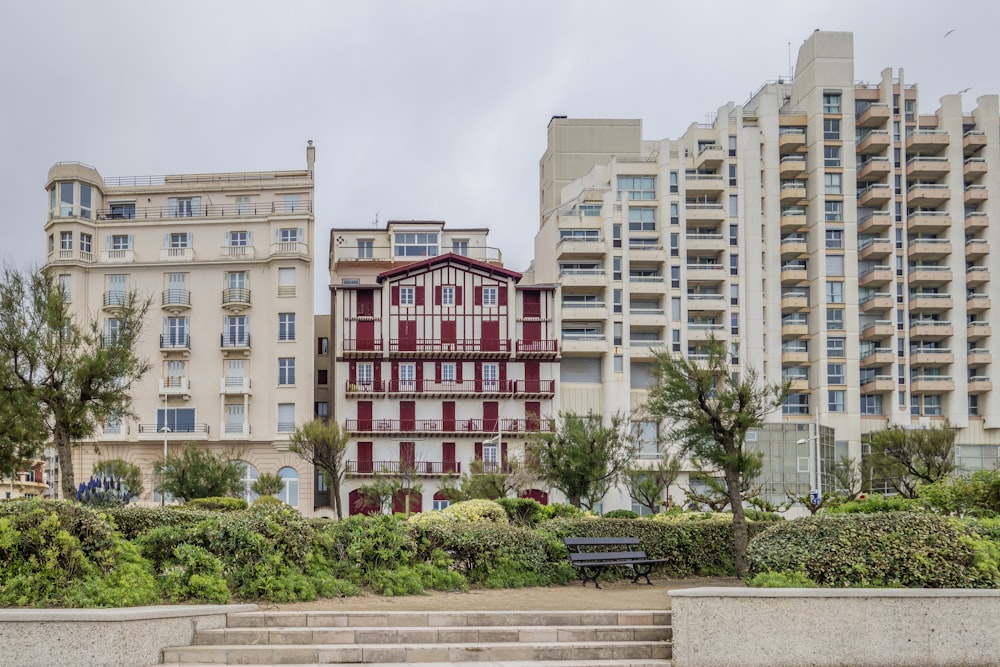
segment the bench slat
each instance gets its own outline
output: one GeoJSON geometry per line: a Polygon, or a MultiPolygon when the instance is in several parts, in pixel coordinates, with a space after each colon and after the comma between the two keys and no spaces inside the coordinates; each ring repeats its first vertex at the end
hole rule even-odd
{"type": "Polygon", "coordinates": [[[610,537],[604,538],[582,537],[574,538],[563,538],[563,542],[568,546],[592,546],[615,545],[638,545],[641,541],[634,537],[610,537]]]}
{"type": "Polygon", "coordinates": [[[569,553],[571,562],[602,560],[606,561],[625,560],[633,561],[638,560],[647,560],[645,552],[639,551],[622,551],[618,552],[600,552],[578,553],[569,553]]]}

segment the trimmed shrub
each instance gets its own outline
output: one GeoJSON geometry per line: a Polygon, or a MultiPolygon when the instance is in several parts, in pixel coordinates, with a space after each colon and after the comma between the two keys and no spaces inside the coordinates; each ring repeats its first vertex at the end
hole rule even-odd
{"type": "Polygon", "coordinates": [[[914,512],[922,509],[922,505],[919,500],[905,498],[901,496],[883,496],[874,494],[863,499],[831,505],[824,511],[828,513],[872,513],[895,512],[914,512]]]}
{"type": "Polygon", "coordinates": [[[959,521],[922,512],[885,512],[817,515],[777,524],[751,540],[748,550],[748,568],[750,577],[767,572],[800,572],[821,586],[903,587],[952,588],[996,587],[1000,583],[1000,573],[997,569],[997,545],[976,535],[959,521]]]}
{"type": "Polygon", "coordinates": [[[612,510],[604,514],[603,517],[607,519],[635,519],[639,518],[639,514],[631,510],[618,509],[616,510],[612,510]]]}
{"type": "Polygon", "coordinates": [[[209,497],[205,498],[197,498],[189,501],[183,506],[189,509],[197,509],[210,511],[231,512],[243,510],[247,509],[248,505],[245,499],[241,498],[225,497],[209,497]]]}
{"type": "Polygon", "coordinates": [[[256,507],[264,505],[275,506],[281,506],[286,504],[279,499],[273,496],[268,495],[266,496],[260,496],[253,501],[252,506],[256,507]]]}
{"type": "Polygon", "coordinates": [[[451,515],[461,521],[474,523],[483,521],[504,523],[508,522],[507,512],[495,501],[482,499],[472,499],[451,504],[441,512],[451,515]]]}
{"type": "Polygon", "coordinates": [[[368,515],[357,515],[332,523],[317,532],[315,540],[316,549],[332,567],[331,574],[336,577],[346,579],[358,585],[368,584],[373,572],[411,564],[414,560],[416,545],[408,528],[410,524],[390,516],[380,514],[368,515]]]}
{"type": "Polygon", "coordinates": [[[526,527],[532,527],[536,525],[547,518],[542,504],[531,498],[501,498],[496,501],[503,509],[507,515],[509,522],[514,525],[526,527]]]}
{"type": "Polygon", "coordinates": [[[565,503],[553,503],[544,506],[545,516],[546,519],[574,518],[578,518],[586,514],[581,508],[565,503]]]}
{"type": "Polygon", "coordinates": [[[763,572],[755,576],[747,581],[747,585],[752,587],[767,588],[816,588],[817,584],[801,572],[763,572]]]}

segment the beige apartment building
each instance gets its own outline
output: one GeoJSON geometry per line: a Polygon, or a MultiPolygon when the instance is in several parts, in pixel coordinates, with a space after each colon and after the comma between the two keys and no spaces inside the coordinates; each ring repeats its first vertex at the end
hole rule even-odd
{"type": "MultiPolygon", "coordinates": [[[[527,285],[520,274],[503,267],[501,252],[487,244],[487,228],[447,228],[441,221],[391,221],[383,228],[336,228],[331,231],[331,326],[329,337],[332,413],[350,435],[342,498],[345,514],[405,510],[409,496],[409,511],[439,509],[449,502],[439,491],[444,480],[468,474],[501,470],[523,455],[524,444],[536,433],[551,430],[557,402],[558,344],[556,340],[555,285],[527,285]],[[369,505],[359,490],[379,476],[396,477],[404,490],[383,507],[369,505]]],[[[318,481],[317,505],[333,505],[327,489],[318,481]]],[[[530,488],[525,494],[547,503],[548,489],[530,488]]]]}
{"type": "Polygon", "coordinates": [[[288,450],[288,434],[313,416],[314,315],[312,278],[314,239],[313,197],[315,148],[308,142],[305,169],[285,171],[189,174],[103,178],[94,167],[78,163],[58,163],[50,169],[46,187],[48,200],[46,269],[58,278],[80,320],[98,318],[107,336],[115,335],[117,311],[129,291],[151,299],[140,354],[154,364],[132,398],[138,419],[104,424],[94,440],[74,449],[74,469],[77,480],[86,480],[98,460],[123,459],[140,466],[145,475],[145,491],[139,502],[160,503],[151,469],[168,452],[190,442],[215,452],[235,451],[244,462],[247,486],[261,473],[277,473],[286,480],[282,499],[309,515],[313,507],[313,468],[288,450]]]}
{"type": "MultiPolygon", "coordinates": [[[[772,497],[830,488],[833,462],[841,456],[862,457],[864,434],[894,424],[916,428],[947,422],[958,428],[957,461],[964,470],[996,467],[1000,442],[1000,394],[992,386],[992,327],[1000,325],[987,285],[1000,263],[990,244],[1000,244],[988,221],[1000,217],[1000,110],[997,95],[982,95],[967,109],[960,94],[946,95],[935,105],[920,106],[917,86],[889,68],[869,84],[856,82],[852,34],[816,31],[800,47],[793,78],[767,82],[744,104],[724,104],[707,123],[692,123],[679,139],[644,140],[640,120],[578,120],[554,116],[548,127],[548,147],[540,162],[540,218],[532,280],[560,284],[561,409],[632,412],[643,404],[654,347],[698,357],[710,335],[727,343],[736,368],[757,367],[769,381],[791,380],[793,393],[756,437],[767,456],[763,478],[772,497]]],[[[628,507],[628,496],[610,494],[606,507],[628,507]]],[[[655,443],[656,424],[640,428],[655,443]]]]}

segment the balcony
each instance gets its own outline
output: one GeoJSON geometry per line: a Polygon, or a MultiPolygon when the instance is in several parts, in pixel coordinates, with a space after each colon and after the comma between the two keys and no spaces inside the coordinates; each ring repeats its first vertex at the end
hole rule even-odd
{"type": "Polygon", "coordinates": [[[891,172],[892,166],[889,158],[880,156],[875,156],[858,166],[857,180],[879,180],[883,178],[891,172]]]}
{"type": "Polygon", "coordinates": [[[805,148],[806,138],[805,128],[799,127],[781,127],[779,130],[779,137],[778,141],[780,154],[784,155],[797,152],[805,148]]]}
{"type": "Polygon", "coordinates": [[[607,251],[607,245],[605,241],[599,237],[567,237],[562,239],[558,242],[556,251],[559,258],[581,257],[591,258],[602,257],[607,251]]]}
{"type": "Polygon", "coordinates": [[[309,258],[309,253],[308,246],[305,242],[295,241],[282,241],[280,242],[272,243],[270,247],[270,255],[273,257],[286,257],[309,258]]]}
{"type": "Polygon", "coordinates": [[[895,356],[891,348],[875,348],[861,354],[860,361],[861,368],[869,368],[882,367],[887,365],[891,365],[895,363],[895,356]]]}
{"type": "Polygon", "coordinates": [[[888,184],[880,183],[875,183],[857,192],[857,202],[859,206],[870,207],[882,206],[892,199],[892,189],[888,184]]]}
{"type": "Polygon", "coordinates": [[[650,291],[657,292],[661,291],[664,283],[664,276],[654,273],[639,271],[641,272],[630,273],[628,279],[630,291],[641,292],[645,292],[650,291]]]}
{"type": "Polygon", "coordinates": [[[160,261],[165,262],[188,262],[194,260],[194,250],[190,247],[169,247],[160,249],[160,261]]]}
{"type": "Polygon", "coordinates": [[[988,377],[982,376],[969,376],[968,381],[967,390],[969,394],[981,394],[992,390],[992,382],[988,377]]]}
{"type": "Polygon", "coordinates": [[[240,350],[249,351],[251,344],[251,338],[249,333],[237,333],[229,332],[220,334],[220,347],[224,350],[240,350]]]}
{"type": "Polygon", "coordinates": [[[907,187],[907,205],[911,207],[922,207],[935,208],[944,205],[950,198],[951,194],[949,186],[945,184],[929,183],[917,183],[907,187]]]}
{"type": "Polygon", "coordinates": [[[718,222],[726,219],[726,215],[722,204],[707,202],[685,202],[685,218],[689,221],[711,221],[718,222]]]}
{"type": "Polygon", "coordinates": [[[952,246],[949,239],[945,238],[925,238],[918,237],[909,239],[907,247],[907,256],[910,260],[917,261],[937,261],[943,259],[952,253],[952,246]]]}
{"type": "Polygon", "coordinates": [[[807,224],[806,207],[788,207],[781,210],[780,224],[782,233],[792,233],[805,228],[807,224]]]}
{"type": "Polygon", "coordinates": [[[809,363],[809,354],[807,350],[795,349],[783,349],[781,353],[781,361],[782,365],[804,365],[809,363]]]}
{"type": "Polygon", "coordinates": [[[438,420],[414,419],[401,420],[397,419],[347,419],[345,424],[347,431],[353,434],[425,434],[430,436],[445,434],[493,437],[500,430],[504,436],[508,434],[527,434],[539,432],[554,432],[554,420],[546,418],[524,419],[486,419],[476,418],[472,419],[438,420]]]}
{"type": "Polygon", "coordinates": [[[884,152],[891,144],[891,137],[889,132],[885,130],[873,130],[858,141],[856,150],[860,154],[878,154],[884,152]]]}
{"type": "Polygon", "coordinates": [[[985,132],[980,130],[969,130],[963,136],[963,153],[967,156],[974,154],[987,145],[987,137],[985,132]]]}
{"type": "Polygon", "coordinates": [[[799,393],[805,393],[809,392],[809,382],[807,377],[791,376],[793,377],[783,377],[782,380],[788,382],[790,392],[799,393]]]}
{"type": "Polygon", "coordinates": [[[911,393],[934,393],[946,391],[953,391],[955,388],[954,380],[949,376],[929,375],[915,375],[911,377],[910,386],[911,393]]]}
{"type": "Polygon", "coordinates": [[[973,238],[975,239],[968,239],[965,244],[965,256],[967,260],[973,260],[980,259],[989,254],[990,250],[989,240],[973,238]]]}
{"type": "Polygon", "coordinates": [[[892,240],[888,238],[867,238],[859,242],[858,249],[859,251],[858,255],[860,260],[876,260],[886,258],[894,252],[894,244],[892,240]]]}
{"type": "Polygon", "coordinates": [[[362,358],[381,357],[383,354],[383,340],[379,338],[367,338],[363,339],[349,338],[342,339],[342,348],[343,356],[350,358],[362,358]]]}
{"type": "Polygon", "coordinates": [[[346,460],[345,470],[347,475],[360,476],[368,476],[378,474],[392,475],[401,473],[431,476],[458,475],[462,473],[461,462],[453,461],[432,462],[428,461],[386,461],[346,460]]]}
{"type": "Polygon", "coordinates": [[[105,250],[100,252],[100,262],[108,264],[128,264],[135,263],[135,252],[131,249],[121,249],[119,250],[105,250]]]}
{"type": "Polygon", "coordinates": [[[807,266],[803,263],[790,263],[781,265],[780,270],[780,278],[782,285],[792,285],[804,283],[808,281],[808,271],[807,266]]]}
{"type": "Polygon", "coordinates": [[[944,285],[953,281],[953,276],[951,268],[946,266],[910,266],[908,276],[908,283],[911,287],[916,286],[933,286],[944,285]]]}
{"type": "Polygon", "coordinates": [[[952,309],[954,306],[953,300],[950,294],[934,293],[918,293],[911,293],[909,299],[909,311],[912,313],[935,312],[939,312],[952,309]]]}
{"type": "Polygon", "coordinates": [[[921,348],[911,348],[910,355],[910,364],[916,366],[942,366],[949,365],[954,363],[954,354],[950,349],[944,348],[921,348]]]}
{"type": "Polygon", "coordinates": [[[872,127],[883,127],[887,121],[891,118],[891,111],[889,105],[885,103],[872,103],[865,108],[856,118],[856,123],[857,127],[869,128],[872,127]]]}
{"type": "Polygon", "coordinates": [[[975,320],[974,321],[968,322],[966,326],[966,338],[970,341],[991,337],[991,325],[985,321],[975,320]]]}
{"type": "Polygon", "coordinates": [[[717,283],[726,281],[728,277],[728,273],[724,265],[716,263],[706,264],[687,264],[686,267],[687,280],[688,284],[701,283],[717,283]]]}
{"type": "Polygon", "coordinates": [[[485,356],[508,356],[512,348],[510,339],[484,339],[478,338],[449,340],[433,338],[425,338],[407,339],[391,338],[389,342],[389,349],[390,353],[410,356],[428,354],[450,357],[473,353],[485,356]]]}
{"type": "Polygon", "coordinates": [[[891,293],[879,292],[867,295],[859,300],[859,308],[861,313],[883,312],[894,308],[894,299],[891,293]]]}
{"type": "Polygon", "coordinates": [[[781,308],[782,312],[801,312],[809,309],[809,299],[808,294],[795,291],[790,291],[782,293],[781,300],[781,308]]]}
{"type": "Polygon", "coordinates": [[[632,307],[629,311],[629,320],[632,326],[641,327],[658,327],[663,325],[664,321],[664,310],[659,308],[642,308],[632,307]]]}
{"type": "Polygon", "coordinates": [[[173,334],[161,334],[159,338],[159,349],[165,354],[168,352],[181,352],[185,354],[190,353],[190,334],[171,333],[173,334]]]}
{"type": "Polygon", "coordinates": [[[780,188],[780,200],[783,205],[791,205],[798,204],[807,198],[806,182],[798,181],[789,181],[787,182],[782,182],[780,188]]]}
{"type": "Polygon", "coordinates": [[[222,422],[219,427],[222,435],[220,439],[240,439],[248,437],[251,433],[251,425],[247,422],[222,422]]]}
{"type": "Polygon", "coordinates": [[[926,340],[939,340],[954,336],[954,330],[951,322],[945,321],[923,320],[911,320],[909,331],[911,340],[917,339],[926,340]]]}
{"type": "Polygon", "coordinates": [[[892,214],[888,211],[879,210],[875,211],[871,211],[868,216],[858,222],[858,234],[880,234],[890,229],[893,223],[892,214]]]}
{"type": "Polygon", "coordinates": [[[515,341],[515,351],[517,356],[523,358],[553,358],[557,356],[559,351],[558,341],[553,339],[525,340],[519,339],[515,341]]]}
{"type": "Polygon", "coordinates": [[[114,313],[120,312],[126,308],[130,301],[130,296],[128,292],[119,290],[112,290],[103,292],[102,305],[102,309],[109,312],[114,313]]]}
{"type": "Polygon", "coordinates": [[[988,170],[988,166],[986,160],[983,158],[969,158],[964,161],[963,168],[963,173],[966,180],[975,180],[986,174],[988,170]]]}
{"type": "Polygon", "coordinates": [[[706,169],[713,170],[718,168],[725,160],[726,153],[721,144],[706,144],[699,146],[697,154],[695,158],[695,168],[698,170],[706,169]]]}
{"type": "Polygon", "coordinates": [[[974,206],[979,205],[988,200],[988,193],[987,186],[983,185],[969,185],[965,187],[964,194],[964,200],[967,205],[974,206]]]}
{"type": "Polygon", "coordinates": [[[991,307],[991,301],[990,296],[982,292],[970,292],[966,298],[966,311],[970,313],[980,313],[989,310],[991,307]]]}
{"type": "Polygon", "coordinates": [[[779,174],[782,179],[798,177],[805,173],[806,167],[806,159],[804,155],[786,155],[781,158],[779,164],[779,174]]]}
{"type": "Polygon", "coordinates": [[[906,140],[906,150],[908,154],[919,153],[925,153],[936,154],[942,152],[949,144],[950,138],[947,132],[943,130],[929,129],[914,129],[908,133],[906,140]]]}
{"type": "Polygon", "coordinates": [[[161,292],[161,308],[166,311],[174,315],[191,308],[190,291],[185,289],[168,289],[161,292]]]}
{"type": "Polygon", "coordinates": [[[906,161],[906,174],[908,179],[925,179],[937,180],[950,172],[950,164],[948,159],[944,157],[915,156],[906,161]]]}
{"type": "Polygon", "coordinates": [[[512,391],[515,397],[524,398],[545,398],[552,397],[555,392],[555,380],[515,380],[511,382],[512,386],[512,391]]]}
{"type": "Polygon", "coordinates": [[[783,319],[781,325],[781,335],[782,339],[791,338],[803,338],[809,335],[808,323],[805,318],[797,319],[783,319]]]}
{"type": "Polygon", "coordinates": [[[895,336],[895,328],[891,320],[879,320],[866,324],[862,329],[860,335],[861,340],[870,341],[882,340],[891,337],[895,336]]]}
{"type": "Polygon", "coordinates": [[[250,378],[242,376],[225,376],[220,379],[220,394],[227,395],[248,395],[252,394],[251,387],[251,382],[250,378]]]}
{"type": "Polygon", "coordinates": [[[859,286],[864,287],[874,287],[888,284],[894,281],[894,272],[892,268],[888,266],[881,265],[867,269],[859,275],[859,286]]]}
{"type": "Polygon", "coordinates": [[[227,288],[222,291],[222,297],[221,302],[223,307],[227,310],[234,313],[238,313],[250,307],[251,303],[251,290],[244,288],[227,288]]]}
{"type": "Polygon", "coordinates": [[[896,379],[890,375],[874,375],[867,378],[861,382],[861,391],[864,393],[883,393],[895,391],[897,384],[896,379]]]}
{"type": "Polygon", "coordinates": [[[726,299],[723,294],[703,293],[687,293],[687,306],[688,312],[719,312],[726,309],[726,299]]]}
{"type": "Polygon", "coordinates": [[[559,281],[562,286],[567,287],[579,286],[580,287],[593,287],[604,286],[606,281],[604,269],[561,269],[559,275],[559,281]]]}
{"type": "Polygon", "coordinates": [[[628,248],[630,260],[636,262],[645,262],[662,261],[665,256],[663,246],[659,242],[653,243],[636,243],[639,239],[632,237],[628,248]]]}
{"type": "Polygon", "coordinates": [[[976,233],[984,230],[989,227],[989,218],[987,212],[977,211],[970,211],[965,214],[965,231],[969,233],[976,233]]]}
{"type": "Polygon", "coordinates": [[[685,189],[688,194],[705,193],[712,194],[721,192],[727,188],[727,182],[721,174],[715,173],[710,174],[685,174],[685,189]]]}
{"type": "MultiPolygon", "coordinates": [[[[713,338],[717,339],[723,337],[725,330],[725,325],[714,323],[687,323],[687,334],[688,340],[694,342],[706,341],[713,338]]],[[[655,341],[661,346],[663,341],[655,341]]]]}
{"type": "Polygon", "coordinates": [[[250,260],[255,259],[255,247],[248,245],[228,245],[220,247],[220,258],[231,260],[250,260]]]}
{"type": "Polygon", "coordinates": [[[946,211],[922,210],[916,210],[909,213],[907,217],[907,230],[914,233],[938,234],[951,227],[952,219],[950,213],[946,211]]]}
{"type": "Polygon", "coordinates": [[[989,282],[990,278],[990,273],[988,268],[983,266],[972,266],[967,269],[966,274],[966,285],[969,287],[976,287],[981,286],[989,282]]]}
{"type": "Polygon", "coordinates": [[[970,367],[978,367],[988,365],[992,363],[992,355],[989,349],[976,347],[968,350],[967,355],[967,365],[970,367]]]}
{"type": "Polygon", "coordinates": [[[159,380],[159,395],[164,397],[171,396],[181,397],[186,400],[190,398],[190,382],[189,378],[183,377],[168,376],[159,380]]]}
{"type": "Polygon", "coordinates": [[[808,250],[807,245],[807,239],[805,235],[795,234],[781,238],[780,249],[782,259],[800,258],[806,255],[808,250]]]}
{"type": "Polygon", "coordinates": [[[564,355],[585,354],[596,354],[606,352],[608,347],[605,334],[599,333],[586,333],[564,332],[562,339],[562,350],[564,355]]]}
{"type": "MultiPolygon", "coordinates": [[[[197,208],[180,209],[176,206],[162,206],[136,207],[123,213],[119,206],[97,210],[96,220],[117,222],[139,220],[173,219],[183,221],[199,218],[219,218],[264,217],[274,215],[302,215],[312,211],[312,202],[308,200],[295,202],[267,201],[256,203],[234,203],[218,204],[206,203],[204,196],[197,208]]],[[[282,172],[248,172],[235,175],[232,179],[223,174],[207,174],[184,176],[182,180],[187,183],[202,182],[214,186],[224,180],[271,180],[282,177],[282,172]]],[[[170,176],[142,176],[119,178],[104,178],[105,185],[115,187],[150,186],[163,186],[182,179],[170,176]]]]}
{"type": "Polygon", "coordinates": [[[141,440],[161,440],[166,439],[183,442],[194,440],[206,440],[211,432],[208,423],[198,423],[176,424],[171,425],[165,429],[160,425],[153,423],[139,424],[139,436],[141,440]]]}
{"type": "Polygon", "coordinates": [[[608,310],[604,301],[564,301],[562,304],[562,318],[565,320],[579,319],[586,320],[605,320],[608,316],[608,310]]]}
{"type": "Polygon", "coordinates": [[[727,242],[722,234],[687,234],[685,237],[688,252],[703,252],[718,253],[726,250],[727,246],[727,242]]]}

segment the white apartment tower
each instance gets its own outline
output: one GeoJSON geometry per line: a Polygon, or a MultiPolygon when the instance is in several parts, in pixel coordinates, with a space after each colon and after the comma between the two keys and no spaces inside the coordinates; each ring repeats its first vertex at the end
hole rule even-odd
{"type": "Polygon", "coordinates": [[[139,502],[160,502],[152,475],[153,464],[181,444],[194,443],[216,452],[235,451],[244,462],[247,486],[260,473],[277,473],[286,480],[282,499],[309,515],[313,508],[313,468],[288,450],[288,434],[313,416],[313,167],[316,151],[309,141],[305,169],[286,171],[186,174],[103,179],[95,168],[79,163],[57,163],[48,173],[47,270],[58,277],[80,319],[98,318],[110,336],[115,332],[117,308],[128,291],[152,299],[139,354],[153,362],[153,370],[144,378],[132,401],[139,420],[104,424],[95,440],[73,450],[76,479],[87,480],[97,460],[122,459],[140,466],[145,474],[145,492],[139,502]]]}
{"type": "MultiPolygon", "coordinates": [[[[629,412],[643,403],[652,346],[696,356],[709,335],[726,342],[738,367],[755,366],[771,381],[790,378],[794,391],[760,436],[769,443],[764,478],[773,497],[829,483],[833,462],[841,455],[862,456],[864,434],[894,424],[919,427],[947,421],[958,429],[958,464],[966,469],[997,466],[1000,441],[1000,395],[992,389],[991,333],[998,316],[986,287],[1000,262],[990,249],[1000,238],[988,225],[1000,214],[1000,106],[997,95],[983,95],[966,111],[961,95],[945,95],[933,112],[918,108],[917,87],[887,68],[875,83],[855,83],[852,34],[816,31],[800,47],[793,79],[765,83],[746,103],[721,106],[710,123],[692,124],[680,139],[641,140],[641,121],[552,119],[540,177],[541,225],[536,238],[534,280],[560,284],[562,409],[629,412]]],[[[627,498],[609,498],[609,505],[628,506],[627,498]]]]}

